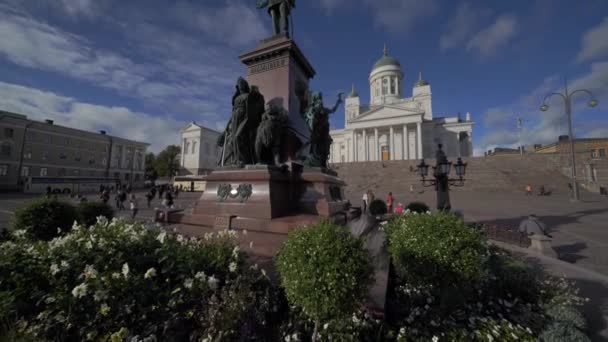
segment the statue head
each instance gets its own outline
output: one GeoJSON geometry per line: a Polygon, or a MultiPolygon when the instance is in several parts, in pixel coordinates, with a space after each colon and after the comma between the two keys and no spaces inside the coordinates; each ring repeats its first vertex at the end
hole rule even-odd
{"type": "Polygon", "coordinates": [[[237,81],[237,87],[241,93],[249,93],[250,91],[249,85],[248,83],[244,78],[240,77],[239,77],[237,81]]]}

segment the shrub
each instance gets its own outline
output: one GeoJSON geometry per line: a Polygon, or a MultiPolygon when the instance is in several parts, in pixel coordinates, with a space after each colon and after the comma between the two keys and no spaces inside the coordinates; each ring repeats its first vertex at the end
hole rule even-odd
{"type": "Polygon", "coordinates": [[[114,216],[114,211],[111,206],[101,202],[83,202],[78,205],[77,209],[80,223],[87,227],[95,224],[97,220],[97,217],[102,216],[106,218],[107,220],[111,220],[114,216]]]}
{"type": "Polygon", "coordinates": [[[406,210],[409,209],[410,212],[425,213],[431,209],[425,203],[421,202],[412,202],[407,205],[406,210]]]}
{"type": "Polygon", "coordinates": [[[20,318],[14,325],[20,333],[36,336],[38,340],[131,340],[135,336],[162,341],[203,340],[239,340],[244,336],[256,337],[256,323],[263,327],[265,318],[273,305],[268,278],[245,266],[243,257],[235,243],[234,236],[227,232],[207,236],[203,239],[189,239],[139,224],[132,225],[120,220],[109,221],[102,219],[88,229],[76,225],[71,233],[48,242],[18,238],[0,245],[0,288],[10,294],[12,306],[0,315],[20,318]]]}
{"type": "Polygon", "coordinates": [[[469,288],[471,282],[476,282],[482,280],[486,273],[485,266],[487,258],[488,249],[481,234],[472,230],[454,215],[447,213],[438,213],[436,214],[414,214],[396,217],[388,223],[386,227],[389,244],[389,251],[397,271],[406,281],[416,285],[427,285],[444,286],[462,284],[469,288]]]}
{"type": "Polygon", "coordinates": [[[78,218],[77,211],[74,206],[66,202],[50,199],[43,198],[32,202],[21,208],[16,211],[13,222],[13,226],[14,230],[25,230],[30,238],[41,240],[50,240],[59,235],[58,227],[63,232],[67,232],[78,218]]]}
{"type": "Polygon", "coordinates": [[[370,214],[374,216],[383,215],[387,213],[388,209],[386,204],[383,200],[377,199],[376,199],[371,202],[369,206],[369,210],[370,214]]]}
{"type": "Polygon", "coordinates": [[[547,327],[548,328],[542,332],[538,339],[543,342],[587,342],[592,341],[574,325],[563,322],[554,322],[547,327]]]}
{"type": "Polygon", "coordinates": [[[364,248],[361,240],[353,236],[346,230],[328,221],[323,221],[315,225],[291,232],[287,240],[279,252],[276,263],[277,269],[280,275],[280,280],[290,304],[301,308],[306,315],[314,321],[316,328],[322,322],[351,315],[367,296],[367,292],[372,280],[372,270],[368,253],[364,248]]]}

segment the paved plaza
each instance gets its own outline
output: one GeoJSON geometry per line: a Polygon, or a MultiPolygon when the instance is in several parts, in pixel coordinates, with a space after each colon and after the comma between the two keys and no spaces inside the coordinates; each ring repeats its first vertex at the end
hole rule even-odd
{"type": "MultiPolygon", "coordinates": [[[[584,193],[581,201],[575,204],[563,195],[545,197],[533,196],[527,197],[522,194],[502,193],[481,193],[461,192],[457,190],[451,192],[452,206],[454,210],[462,210],[466,221],[474,221],[511,227],[518,226],[523,216],[533,213],[539,216],[547,225],[553,236],[553,247],[558,252],[560,259],[608,276],[608,197],[584,193]]],[[[38,197],[33,195],[0,193],[0,227],[6,227],[14,211],[28,201],[38,197]]],[[[394,193],[395,203],[401,202],[405,204],[414,201],[422,201],[434,208],[435,194],[430,187],[422,193],[394,193]]],[[[162,206],[157,196],[153,201],[149,210],[146,206],[145,192],[139,191],[135,193],[139,197],[140,209],[137,219],[149,221],[153,219],[154,208],[162,206]]],[[[174,206],[188,210],[192,208],[200,193],[181,192],[174,206]]],[[[119,216],[130,217],[130,210],[117,211],[119,216]]],[[[350,198],[352,205],[360,205],[361,199],[350,198]]],[[[97,195],[89,195],[88,200],[97,200],[97,195]]],[[[384,198],[385,194],[375,194],[380,198],[384,198]]],[[[114,204],[112,198],[109,204],[114,204]]]]}

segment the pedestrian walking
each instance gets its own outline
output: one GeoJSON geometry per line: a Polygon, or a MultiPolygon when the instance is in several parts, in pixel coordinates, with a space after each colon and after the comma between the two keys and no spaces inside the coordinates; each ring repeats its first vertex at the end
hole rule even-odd
{"type": "Polygon", "coordinates": [[[147,208],[150,208],[151,206],[151,202],[154,197],[154,194],[150,191],[146,194],[147,204],[147,208]]]}
{"type": "Polygon", "coordinates": [[[365,213],[367,209],[368,203],[368,196],[367,192],[364,192],[362,199],[363,203],[363,213],[365,213]]]}
{"type": "Polygon", "coordinates": [[[398,203],[396,208],[395,211],[396,214],[400,214],[400,215],[404,213],[404,207],[402,203],[398,203]]]}
{"type": "Polygon", "coordinates": [[[527,184],[525,188],[526,194],[527,196],[531,196],[532,194],[532,187],[529,183],[528,186],[527,184]]]}
{"type": "Polygon", "coordinates": [[[375,197],[374,193],[370,190],[368,190],[367,194],[368,198],[368,202],[370,206],[373,201],[374,201],[375,197]]]}
{"type": "Polygon", "coordinates": [[[166,207],[168,208],[172,208],[173,206],[173,196],[172,196],[170,191],[167,191],[165,194],[166,207]]]}
{"type": "Polygon", "coordinates": [[[135,219],[136,216],[138,211],[138,200],[135,194],[131,194],[130,203],[130,209],[132,212],[132,219],[135,219]]]}
{"type": "Polygon", "coordinates": [[[121,196],[120,192],[119,190],[116,194],[115,199],[115,205],[117,210],[121,210],[120,200],[121,196]]]}

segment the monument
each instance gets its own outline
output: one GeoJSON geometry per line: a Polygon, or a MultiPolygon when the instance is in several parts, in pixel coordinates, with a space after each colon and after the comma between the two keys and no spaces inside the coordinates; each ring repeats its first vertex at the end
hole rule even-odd
{"type": "Polygon", "coordinates": [[[272,233],[286,233],[294,227],[312,223],[324,218],[342,217],[348,202],[343,198],[344,182],[338,178],[336,173],[327,168],[331,138],[329,134],[329,115],[337,110],[342,101],[342,94],[338,94],[338,100],[332,109],[323,107],[323,98],[321,92],[311,92],[308,85],[315,72],[310,63],[289,34],[289,16],[295,5],[295,0],[259,0],[257,8],[267,8],[273,22],[273,36],[260,42],[257,48],[240,56],[240,60],[247,67],[246,77],[237,80],[232,101],[232,113],[224,131],[217,140],[222,152],[216,169],[205,177],[206,189],[190,215],[183,212],[172,212],[165,215],[166,222],[219,229],[245,229],[253,231],[272,233]]]}

